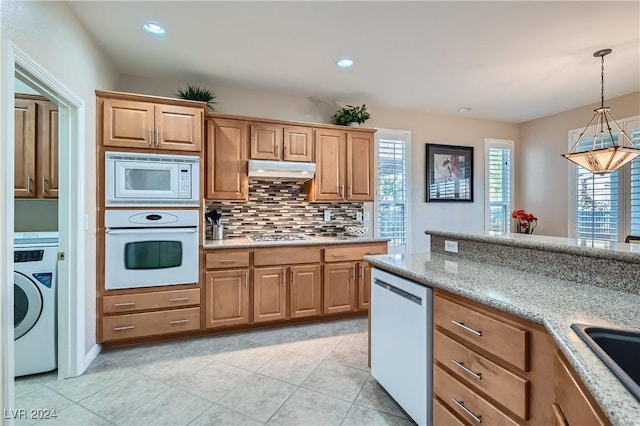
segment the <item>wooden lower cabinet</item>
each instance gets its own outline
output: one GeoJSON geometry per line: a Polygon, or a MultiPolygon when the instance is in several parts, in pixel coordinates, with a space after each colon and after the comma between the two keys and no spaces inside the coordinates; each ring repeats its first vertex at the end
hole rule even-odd
{"type": "Polygon", "coordinates": [[[575,371],[569,364],[565,357],[557,350],[554,355],[553,370],[554,368],[554,379],[553,383],[555,400],[552,406],[555,424],[561,426],[600,425],[609,425],[610,423],[598,405],[587,390],[575,371]]]}
{"type": "Polygon", "coordinates": [[[359,271],[358,278],[358,285],[357,283],[358,299],[357,303],[358,307],[358,310],[368,310],[369,308],[371,288],[371,267],[369,263],[364,261],[360,261],[357,266],[359,271]]]}
{"type": "Polygon", "coordinates": [[[329,314],[347,312],[356,310],[355,297],[356,268],[357,262],[349,262],[347,263],[337,263],[324,265],[324,314],[329,314]]]}
{"type": "Polygon", "coordinates": [[[253,320],[255,323],[286,319],[287,315],[287,311],[286,307],[287,301],[287,294],[286,267],[273,267],[271,268],[257,268],[254,270],[253,283],[254,294],[253,295],[253,320]]]}
{"type": "Polygon", "coordinates": [[[253,298],[254,304],[253,319],[255,323],[270,321],[321,315],[321,282],[320,265],[299,265],[290,267],[254,268],[253,285],[254,291],[253,298]]]}
{"type": "Polygon", "coordinates": [[[249,324],[249,269],[239,269],[237,270],[211,271],[205,273],[205,328],[211,328],[222,327],[236,325],[249,324]]]}
{"type": "Polygon", "coordinates": [[[140,313],[106,316],[102,318],[102,327],[103,341],[112,341],[132,338],[176,333],[197,330],[200,328],[200,307],[193,308],[178,309],[140,313]]]}

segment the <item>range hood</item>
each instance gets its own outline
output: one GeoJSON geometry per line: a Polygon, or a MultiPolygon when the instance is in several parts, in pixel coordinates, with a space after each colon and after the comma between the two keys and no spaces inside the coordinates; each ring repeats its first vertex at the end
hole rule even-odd
{"type": "Polygon", "coordinates": [[[249,178],[273,181],[278,181],[282,180],[289,181],[306,181],[314,178],[316,167],[315,163],[299,162],[279,161],[248,160],[248,174],[249,178]]]}

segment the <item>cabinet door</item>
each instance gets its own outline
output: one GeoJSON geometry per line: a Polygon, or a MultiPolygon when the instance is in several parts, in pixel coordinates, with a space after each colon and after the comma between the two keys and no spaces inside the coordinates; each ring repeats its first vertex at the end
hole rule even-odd
{"type": "Polygon", "coordinates": [[[353,201],[374,201],[374,139],[372,134],[349,133],[347,136],[347,182],[346,199],[353,201]]]}
{"type": "Polygon", "coordinates": [[[207,121],[207,199],[214,200],[248,200],[247,156],[247,123],[243,121],[216,119],[207,121]]]}
{"type": "Polygon", "coordinates": [[[248,287],[249,279],[249,271],[245,269],[238,270],[205,272],[205,327],[210,328],[229,326],[249,323],[249,291],[248,287]]]}
{"type": "Polygon", "coordinates": [[[200,152],[202,147],[204,108],[157,104],[155,107],[155,126],[156,130],[155,140],[156,148],[171,150],[200,152]]]}
{"type": "Polygon", "coordinates": [[[40,173],[37,184],[38,188],[38,196],[45,198],[58,198],[59,193],[58,156],[58,106],[50,102],[38,102],[38,108],[39,126],[37,148],[37,162],[40,173]]]}
{"type": "Polygon", "coordinates": [[[316,155],[316,175],[312,182],[313,188],[312,199],[320,201],[344,201],[344,193],[345,160],[346,140],[346,133],[338,131],[321,129],[317,129],[315,141],[316,145],[315,149],[316,155]]]}
{"type": "Polygon", "coordinates": [[[328,314],[353,311],[355,308],[355,288],[354,290],[356,263],[350,262],[348,263],[325,264],[324,269],[324,313],[328,314]]]}
{"type": "Polygon", "coordinates": [[[254,305],[253,318],[255,323],[286,319],[286,304],[287,298],[286,267],[276,267],[274,268],[258,268],[254,270],[254,279],[253,283],[254,295],[254,305]]]}
{"type": "Polygon", "coordinates": [[[282,126],[265,124],[251,124],[250,137],[250,156],[249,158],[257,160],[268,160],[277,161],[282,159],[282,152],[283,130],[282,126]]]}
{"type": "Polygon", "coordinates": [[[36,127],[36,102],[31,100],[15,99],[15,107],[14,118],[15,122],[14,153],[14,192],[16,198],[30,198],[36,196],[35,179],[36,167],[35,163],[36,127]]]}
{"type": "Polygon", "coordinates": [[[145,102],[116,99],[102,99],[103,129],[103,142],[104,146],[124,147],[144,149],[153,149],[155,138],[155,111],[154,104],[145,102]]]}
{"type": "Polygon", "coordinates": [[[321,274],[320,265],[307,265],[303,266],[292,266],[290,269],[291,276],[290,297],[290,318],[298,318],[320,315],[322,314],[321,295],[321,274]]]}
{"type": "Polygon", "coordinates": [[[368,262],[360,261],[362,262],[358,262],[358,310],[368,310],[369,306],[371,289],[371,268],[368,262]]]}
{"type": "Polygon", "coordinates": [[[284,148],[283,159],[286,161],[311,162],[313,161],[313,136],[311,128],[299,127],[285,126],[283,131],[284,143],[284,148]]]}

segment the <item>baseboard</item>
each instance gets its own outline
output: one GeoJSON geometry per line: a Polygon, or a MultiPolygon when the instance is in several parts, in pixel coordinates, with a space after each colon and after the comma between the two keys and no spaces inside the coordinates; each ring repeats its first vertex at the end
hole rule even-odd
{"type": "Polygon", "coordinates": [[[101,351],[102,347],[100,344],[95,344],[91,349],[85,356],[82,370],[80,374],[84,373],[89,366],[92,362],[98,355],[101,351]]]}

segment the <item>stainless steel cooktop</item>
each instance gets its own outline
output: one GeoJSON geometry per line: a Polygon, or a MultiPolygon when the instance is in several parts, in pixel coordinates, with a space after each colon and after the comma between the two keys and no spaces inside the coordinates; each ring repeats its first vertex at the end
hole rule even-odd
{"type": "Polygon", "coordinates": [[[297,241],[310,240],[314,239],[311,236],[303,234],[288,234],[280,233],[278,234],[263,234],[253,235],[246,237],[252,242],[262,242],[285,241],[297,241]]]}

